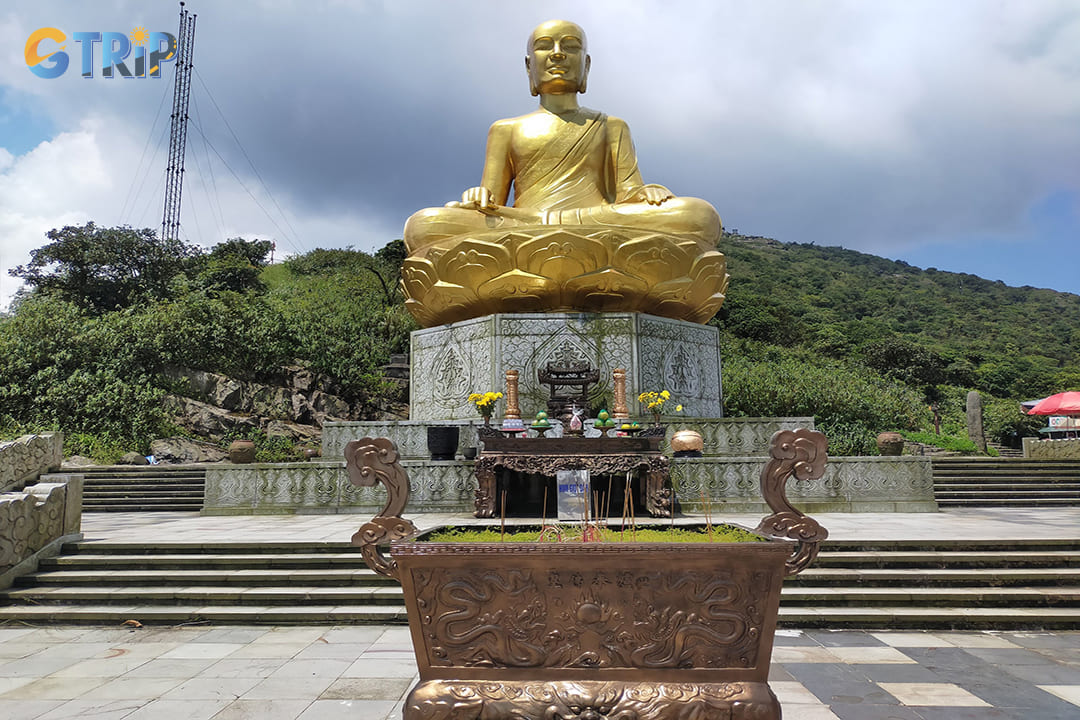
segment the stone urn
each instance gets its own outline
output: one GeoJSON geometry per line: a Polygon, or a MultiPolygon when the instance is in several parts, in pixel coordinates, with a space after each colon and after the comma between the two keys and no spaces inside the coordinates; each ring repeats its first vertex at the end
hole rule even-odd
{"type": "Polygon", "coordinates": [[[460,428],[455,425],[432,425],[427,428],[427,446],[430,454],[431,460],[440,461],[455,460],[458,448],[460,436],[460,428]]]}
{"type": "Polygon", "coordinates": [[[247,439],[239,439],[231,442],[228,449],[229,457],[230,462],[237,464],[247,464],[255,462],[255,445],[254,441],[247,439]]]}
{"type": "Polygon", "coordinates": [[[885,456],[901,456],[903,451],[905,442],[904,436],[897,432],[890,431],[880,433],[876,439],[876,444],[880,455],[885,456]]]}
{"type": "Polygon", "coordinates": [[[682,429],[674,433],[670,441],[670,445],[673,452],[674,457],[701,457],[703,453],[704,443],[702,435],[697,431],[690,429],[682,429]]]}
{"type": "Polygon", "coordinates": [[[403,705],[403,720],[508,720],[512,718],[575,718],[781,720],[781,707],[767,683],[782,581],[811,563],[828,531],[789,504],[783,487],[793,474],[801,480],[821,478],[825,468],[827,440],[818,432],[802,429],[776,432],[761,478],[762,493],[773,512],[755,527],[760,542],[728,543],[606,542],[425,542],[402,513],[409,498],[409,482],[393,443],[384,437],[350,442],[344,452],[350,483],[365,488],[382,482],[389,492],[386,507],[351,538],[371,569],[401,582],[420,679],[403,705]]]}

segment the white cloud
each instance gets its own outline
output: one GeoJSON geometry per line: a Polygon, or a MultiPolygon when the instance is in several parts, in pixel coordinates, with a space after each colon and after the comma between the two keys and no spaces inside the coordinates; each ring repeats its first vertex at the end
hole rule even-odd
{"type": "MultiPolygon", "coordinates": [[[[270,0],[199,7],[194,92],[201,126],[277,223],[277,227],[213,157],[216,191],[205,189],[192,153],[206,154],[196,131],[189,131],[183,226],[189,239],[211,244],[224,236],[273,236],[283,251],[345,245],[371,250],[396,237],[411,211],[452,199],[479,179],[485,131],[491,120],[531,110],[522,61],[525,37],[536,22],[561,15],[584,25],[594,64],[585,104],[625,118],[632,127],[646,179],[713,202],[728,226],[789,241],[835,244],[900,257],[905,249],[954,237],[957,245],[987,235],[1023,243],[1033,238],[1030,212],[1058,192],[1080,194],[1080,7],[1068,0],[1030,0],[987,8],[980,0],[798,3],[785,0],[640,2],[555,0],[541,7],[495,1],[294,2],[270,0]],[[205,95],[206,83],[296,231],[289,231],[205,95]]],[[[136,201],[121,213],[159,101],[172,81],[41,80],[25,70],[20,50],[29,29],[56,22],[70,30],[176,26],[175,6],[151,6],[131,0],[89,4],[20,3],[0,19],[0,87],[17,89],[61,130],[50,142],[52,161],[80,169],[78,177],[33,165],[27,155],[0,158],[0,181],[15,195],[0,197],[0,230],[19,238],[14,257],[5,242],[3,262],[18,265],[62,218],[157,226],[161,212],[162,126],[150,143],[157,152],[135,186],[136,201]]],[[[3,277],[0,295],[10,294],[11,278],[3,277]]]]}
{"type": "Polygon", "coordinates": [[[45,233],[53,228],[84,222],[94,217],[92,210],[113,192],[113,184],[97,139],[99,124],[89,119],[77,131],[61,133],[51,141],[44,142],[24,155],[16,157],[0,148],[0,237],[4,238],[0,258],[0,305],[6,306],[21,283],[8,274],[8,269],[28,261],[30,251],[46,243],[45,233]]]}

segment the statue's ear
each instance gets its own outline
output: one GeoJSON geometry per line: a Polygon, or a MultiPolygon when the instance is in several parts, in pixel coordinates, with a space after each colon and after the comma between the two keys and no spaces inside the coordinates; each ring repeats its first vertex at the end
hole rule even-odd
{"type": "Polygon", "coordinates": [[[539,95],[539,87],[534,81],[532,76],[531,69],[530,56],[525,56],[525,62],[531,95],[535,97],[539,95]]]}
{"type": "Polygon", "coordinates": [[[585,62],[583,67],[582,76],[579,84],[578,93],[586,93],[588,73],[591,65],[591,56],[586,55],[585,62]]]}

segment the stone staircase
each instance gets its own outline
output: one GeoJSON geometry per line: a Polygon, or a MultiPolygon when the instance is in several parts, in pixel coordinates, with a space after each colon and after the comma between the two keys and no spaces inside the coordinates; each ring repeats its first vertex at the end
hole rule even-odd
{"type": "Polygon", "coordinates": [[[992,448],[998,453],[998,457],[1003,458],[1024,458],[1023,450],[1004,445],[998,442],[988,441],[987,444],[988,448],[992,448]]]}
{"type": "Polygon", "coordinates": [[[17,579],[15,585],[0,594],[0,622],[14,620],[65,623],[119,623],[131,618],[145,624],[171,624],[192,622],[302,624],[323,623],[404,622],[405,616],[400,585],[367,569],[358,550],[347,543],[159,543],[149,547],[142,543],[82,542],[65,545],[63,555],[41,562],[37,572],[17,579]]]}
{"type": "Polygon", "coordinates": [[[1036,506],[1057,506],[1080,505],[1080,461],[1058,460],[1036,460],[1013,458],[944,457],[932,459],[935,498],[941,507],[1036,506]]]}
{"type": "Polygon", "coordinates": [[[1080,628],[1080,540],[958,541],[884,541],[851,543],[827,542],[817,561],[800,575],[785,580],[780,611],[780,624],[793,627],[932,628],[975,629],[1080,628]]]}
{"type": "Polygon", "coordinates": [[[203,505],[206,469],[199,465],[154,465],[150,466],[97,466],[73,468],[72,472],[84,474],[83,512],[177,511],[199,512],[203,505]]]}
{"type": "MultiPolygon", "coordinates": [[[[43,562],[37,572],[23,577],[0,596],[0,622],[113,624],[133,619],[146,624],[212,623],[245,624],[403,623],[406,617],[399,585],[366,569],[357,549],[343,543],[162,543],[153,545],[101,541],[67,544],[64,555],[43,562]]],[[[813,567],[785,582],[780,613],[781,626],[805,628],[1080,628],[1080,540],[1003,542],[968,541],[828,543],[813,567]]]]}

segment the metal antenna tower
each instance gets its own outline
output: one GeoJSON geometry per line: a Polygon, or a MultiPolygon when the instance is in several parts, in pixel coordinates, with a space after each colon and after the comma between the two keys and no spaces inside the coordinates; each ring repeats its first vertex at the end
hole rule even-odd
{"type": "Polygon", "coordinates": [[[192,62],[196,15],[190,15],[184,8],[185,2],[180,2],[180,18],[177,39],[177,56],[171,123],[170,143],[164,204],[164,210],[161,236],[163,241],[179,240],[180,216],[191,80],[192,62]]]}

